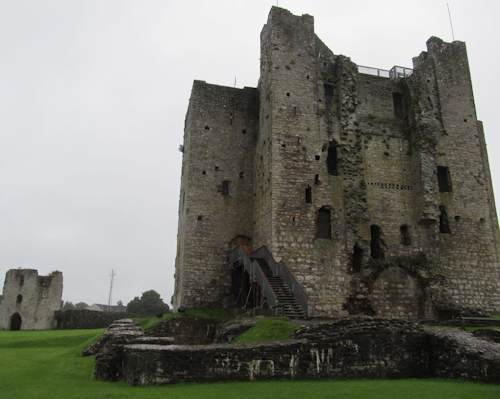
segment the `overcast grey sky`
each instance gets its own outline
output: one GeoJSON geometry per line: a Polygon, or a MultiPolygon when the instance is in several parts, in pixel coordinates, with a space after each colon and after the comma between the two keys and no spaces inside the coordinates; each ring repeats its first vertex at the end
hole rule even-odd
{"type": "MultiPolygon", "coordinates": [[[[75,0],[0,0],[0,279],[9,268],[24,267],[37,268],[42,274],[57,269],[64,273],[64,300],[106,303],[111,267],[117,271],[114,299],[126,301],[152,287],[170,302],[173,285],[181,156],[177,146],[182,143],[184,118],[193,78],[232,87],[236,75],[238,87],[256,85],[259,71],[259,34],[273,1],[75,0]]],[[[297,14],[307,13],[315,16],[316,32],[335,54],[349,55],[355,63],[388,69],[394,65],[411,66],[411,58],[424,50],[427,38],[434,34],[448,41],[451,37],[445,1],[386,1],[280,0],[278,4],[297,14]]],[[[456,39],[467,42],[478,116],[484,121],[494,183],[500,196],[500,164],[496,152],[499,145],[500,116],[498,111],[500,87],[498,42],[500,38],[500,2],[489,0],[450,0],[456,39]]]]}

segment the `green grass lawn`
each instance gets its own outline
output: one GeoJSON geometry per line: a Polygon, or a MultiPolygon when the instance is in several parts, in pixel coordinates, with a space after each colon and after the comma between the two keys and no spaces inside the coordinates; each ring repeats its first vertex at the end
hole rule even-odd
{"type": "Polygon", "coordinates": [[[185,384],[169,386],[144,388],[130,387],[123,383],[109,383],[93,381],[92,376],[93,358],[82,358],[79,354],[80,350],[100,334],[102,330],[67,330],[63,331],[18,332],[0,331],[0,399],[123,399],[132,398],[149,399],[153,398],[172,399],[180,398],[199,399],[239,398],[258,399],[262,398],[285,399],[297,398],[304,399],[319,399],[323,398],[342,399],[500,399],[500,385],[491,385],[439,380],[407,380],[295,381],[249,382],[201,384],[185,384]]]}
{"type": "Polygon", "coordinates": [[[245,343],[243,344],[255,343],[290,339],[293,333],[299,326],[295,323],[287,319],[279,318],[263,318],[257,320],[255,325],[237,337],[234,341],[236,343],[245,343]]]}

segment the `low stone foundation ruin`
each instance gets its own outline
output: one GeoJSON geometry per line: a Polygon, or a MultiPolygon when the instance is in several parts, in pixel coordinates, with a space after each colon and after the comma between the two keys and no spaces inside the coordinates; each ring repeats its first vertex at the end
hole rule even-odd
{"type": "Polygon", "coordinates": [[[459,378],[490,382],[500,382],[500,345],[480,339],[468,333],[456,329],[423,326],[414,322],[366,318],[350,318],[318,323],[313,323],[298,330],[290,341],[248,345],[222,344],[196,345],[177,345],[174,338],[145,337],[142,331],[129,322],[112,326],[106,335],[107,339],[96,358],[95,377],[100,380],[125,380],[128,384],[141,386],[187,382],[202,382],[231,380],[340,378],[395,378],[440,377],[459,378]]]}

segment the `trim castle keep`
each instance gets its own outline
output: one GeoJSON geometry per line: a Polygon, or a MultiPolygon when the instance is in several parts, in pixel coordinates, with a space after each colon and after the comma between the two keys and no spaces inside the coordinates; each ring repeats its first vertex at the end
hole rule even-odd
{"type": "Polygon", "coordinates": [[[414,70],[396,67],[390,71],[372,70],[357,66],[349,58],[335,54],[315,35],[313,16],[297,16],[274,6],[261,33],[260,79],[257,88],[236,89],[194,81],[185,123],[174,299],[175,307],[236,306],[270,309],[274,313],[301,316],[332,316],[359,314],[404,318],[430,318],[455,312],[500,311],[499,232],[482,123],[477,120],[465,44],[456,40],[450,44],[432,36],[427,43],[427,51],[412,59],[414,70]]]}

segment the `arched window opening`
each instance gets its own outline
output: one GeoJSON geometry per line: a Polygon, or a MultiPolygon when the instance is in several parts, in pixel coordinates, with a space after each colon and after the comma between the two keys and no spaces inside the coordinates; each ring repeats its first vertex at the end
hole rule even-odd
{"type": "Polygon", "coordinates": [[[316,238],[323,239],[331,239],[331,214],[329,209],[323,207],[319,209],[317,217],[317,223],[316,238]]]}
{"type": "Polygon", "coordinates": [[[371,239],[370,245],[371,253],[371,257],[374,259],[384,259],[384,254],[381,228],[377,225],[370,225],[371,239]]]}
{"type": "Polygon", "coordinates": [[[452,232],[451,231],[448,218],[447,210],[445,206],[441,205],[442,206],[439,206],[440,213],[439,218],[439,227],[440,233],[448,234],[452,232]]]}
{"type": "Polygon", "coordinates": [[[22,295],[17,295],[16,302],[18,304],[22,303],[23,297],[22,295]]]}
{"type": "Polygon", "coordinates": [[[401,244],[406,246],[411,245],[411,239],[408,225],[401,225],[400,228],[400,234],[401,244]]]}
{"type": "Polygon", "coordinates": [[[328,174],[331,175],[338,175],[338,161],[337,146],[334,142],[330,142],[329,144],[327,158],[327,162],[328,174]]]}

